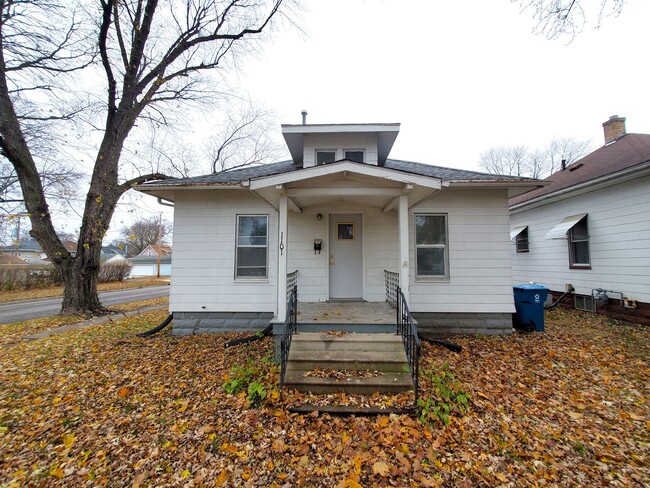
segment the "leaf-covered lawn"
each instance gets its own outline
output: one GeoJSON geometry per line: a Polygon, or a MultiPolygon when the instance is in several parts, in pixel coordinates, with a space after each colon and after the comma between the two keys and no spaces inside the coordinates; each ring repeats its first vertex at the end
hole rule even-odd
{"type": "MultiPolygon", "coordinates": [[[[52,286],[52,287],[32,289],[30,290],[22,290],[0,291],[0,303],[14,301],[56,297],[63,296],[63,286],[52,286]]],[[[142,278],[138,278],[128,279],[120,282],[98,283],[98,292],[138,288],[150,286],[158,286],[168,284],[170,280],[162,278],[153,278],[146,277],[142,278]]]]}
{"type": "Polygon", "coordinates": [[[423,397],[431,397],[435,372],[453,373],[460,388],[470,396],[467,414],[453,414],[448,425],[441,422],[425,425],[413,417],[393,415],[374,417],[334,417],[324,414],[289,414],[271,386],[277,383],[277,367],[267,360],[272,350],[271,339],[225,350],[223,344],[238,334],[175,337],[164,334],[149,340],[132,337],[164,319],[164,311],[4,349],[0,357],[0,484],[79,486],[418,486],[647,486],[650,482],[650,333],[647,328],[611,324],[601,317],[558,310],[547,313],[547,331],[542,334],[458,338],[464,352],[458,355],[436,346],[424,345],[422,368],[425,375],[423,397]],[[256,371],[255,381],[266,388],[266,398],[260,408],[250,408],[246,392],[227,394],[221,386],[227,381],[230,388],[244,367],[256,371]]]}
{"type": "MultiPolygon", "coordinates": [[[[0,346],[17,343],[22,340],[27,336],[66,325],[78,323],[84,321],[87,317],[76,315],[71,315],[59,316],[55,316],[32,319],[24,321],[5,324],[0,324],[0,346]]],[[[126,312],[146,307],[159,306],[165,306],[168,302],[168,297],[160,297],[158,298],[120,304],[112,306],[111,309],[117,312],[126,312]]],[[[120,314],[114,315],[114,320],[119,320],[120,314]]]]}

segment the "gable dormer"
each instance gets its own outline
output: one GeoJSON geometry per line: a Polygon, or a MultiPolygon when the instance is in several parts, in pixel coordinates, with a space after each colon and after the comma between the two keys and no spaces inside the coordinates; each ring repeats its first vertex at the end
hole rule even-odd
{"type": "Polygon", "coordinates": [[[399,132],[400,123],[388,124],[320,124],[282,125],[282,132],[294,162],[300,166],[307,168],[345,159],[377,166],[383,166],[399,132]]]}

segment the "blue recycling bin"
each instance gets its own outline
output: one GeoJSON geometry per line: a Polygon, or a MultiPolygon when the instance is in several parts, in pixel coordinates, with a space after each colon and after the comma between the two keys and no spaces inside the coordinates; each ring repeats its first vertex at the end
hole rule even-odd
{"type": "Polygon", "coordinates": [[[544,305],[549,290],[545,286],[536,284],[521,284],[513,287],[514,298],[516,311],[514,319],[515,325],[527,330],[534,330],[538,332],[544,331],[544,305]]]}

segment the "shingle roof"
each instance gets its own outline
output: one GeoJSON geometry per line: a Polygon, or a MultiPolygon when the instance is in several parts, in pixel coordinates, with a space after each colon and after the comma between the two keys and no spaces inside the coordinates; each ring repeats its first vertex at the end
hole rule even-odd
{"type": "MultiPolygon", "coordinates": [[[[290,160],[276,163],[254,166],[194,177],[162,180],[150,182],[140,185],[143,189],[149,186],[191,186],[214,185],[235,185],[247,180],[298,171],[303,169],[290,160]]],[[[530,179],[510,176],[497,175],[430,165],[426,164],[392,159],[388,159],[383,167],[388,169],[440,179],[446,181],[535,181],[530,179]]]]}
{"type": "Polygon", "coordinates": [[[552,183],[547,186],[536,189],[510,199],[508,204],[511,206],[523,203],[544,195],[550,195],[558,191],[566,189],[606,176],[650,162],[650,134],[625,134],[612,143],[604,146],[568,166],[565,170],[559,171],[544,180],[552,183]]]}

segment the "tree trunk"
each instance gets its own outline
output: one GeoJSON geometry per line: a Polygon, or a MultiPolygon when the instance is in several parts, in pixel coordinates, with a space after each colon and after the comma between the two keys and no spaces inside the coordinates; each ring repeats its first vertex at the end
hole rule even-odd
{"type": "Polygon", "coordinates": [[[96,264],[85,252],[81,256],[77,256],[68,262],[61,268],[64,284],[64,293],[61,314],[96,314],[107,311],[100,303],[97,292],[97,285],[99,269],[99,259],[96,264]]]}

